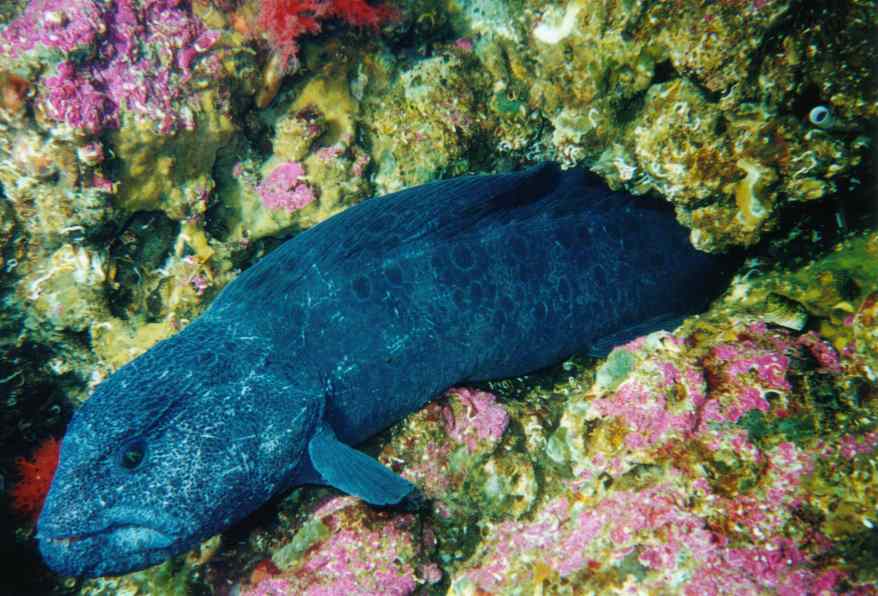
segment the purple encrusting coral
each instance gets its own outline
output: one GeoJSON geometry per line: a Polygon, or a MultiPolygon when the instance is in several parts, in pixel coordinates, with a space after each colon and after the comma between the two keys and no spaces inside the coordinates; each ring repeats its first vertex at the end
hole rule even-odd
{"type": "Polygon", "coordinates": [[[495,531],[487,564],[467,573],[465,577],[487,593],[501,593],[510,583],[510,559],[526,560],[532,563],[532,573],[555,574],[562,578],[584,571],[611,572],[632,559],[646,571],[656,572],[652,581],[640,585],[641,590],[651,588],[660,591],[683,588],[685,594],[748,594],[772,587],[780,594],[806,594],[813,585],[831,590],[840,575],[832,571],[816,573],[807,568],[805,556],[791,540],[778,536],[768,539],[762,548],[733,547],[708,529],[702,518],[687,507],[688,493],[670,485],[661,484],[641,491],[618,491],[594,503],[562,497],[551,500],[530,523],[502,523],[495,531]],[[694,564],[695,572],[683,571],[694,564]]]}
{"type": "Polygon", "coordinates": [[[661,395],[654,395],[651,391],[635,381],[623,383],[614,394],[606,398],[595,400],[592,404],[596,412],[604,416],[623,416],[632,430],[625,438],[626,446],[633,448],[647,447],[654,444],[663,438],[670,432],[686,433],[694,429],[695,417],[693,412],[677,413],[669,410],[666,398],[661,395]]]}
{"type": "Polygon", "coordinates": [[[826,455],[832,455],[835,451],[844,458],[850,460],[860,455],[865,455],[873,453],[878,449],[878,432],[873,431],[860,436],[856,436],[848,434],[841,437],[837,445],[826,450],[826,455]]]}
{"type": "Polygon", "coordinates": [[[852,580],[848,572],[832,564],[833,543],[820,530],[805,523],[800,513],[811,498],[821,457],[853,458],[873,453],[878,445],[878,432],[843,436],[837,448],[821,447],[821,442],[806,430],[795,440],[758,441],[742,422],[753,424],[753,412],[767,421],[786,421],[801,413],[792,396],[800,370],[793,364],[811,359],[818,366],[814,374],[830,379],[848,366],[827,342],[812,332],[798,336],[757,323],[698,345],[693,338],[658,334],[619,348],[629,365],[614,384],[593,386],[591,391],[571,403],[562,418],[559,436],[576,452],[570,461],[575,477],[541,505],[530,520],[507,520],[483,531],[486,537],[476,554],[452,582],[452,593],[502,593],[515,588],[546,589],[559,581],[636,592],[676,592],[694,595],[775,593],[784,595],[833,593],[852,580]],[[588,440],[583,442],[575,436],[588,427],[588,440]]]}
{"type": "MultiPolygon", "coordinates": [[[[487,392],[465,388],[451,388],[446,395],[446,399],[432,402],[413,417],[424,420],[417,426],[424,431],[423,435],[410,442],[413,452],[411,457],[404,457],[409,463],[399,471],[401,475],[418,486],[425,495],[436,500],[437,507],[443,514],[448,512],[449,497],[459,489],[466,475],[468,466],[481,460],[492,452],[500,441],[509,423],[509,415],[494,395],[487,392]]],[[[403,454],[397,453],[388,459],[394,460],[403,454]]]]}
{"type": "Polygon", "coordinates": [[[271,172],[260,184],[256,190],[263,204],[270,209],[281,209],[291,212],[301,208],[315,200],[314,192],[304,179],[304,169],[299,162],[288,162],[274,168],[271,172]]]}
{"type": "Polygon", "coordinates": [[[457,396],[457,403],[463,406],[463,411],[456,417],[452,404],[447,405],[443,411],[443,415],[448,433],[451,438],[460,443],[464,443],[471,452],[475,451],[478,443],[488,441],[495,442],[499,440],[508,425],[509,417],[505,409],[497,403],[496,397],[486,392],[464,388],[450,389],[449,393],[457,396]]]}
{"type": "Polygon", "coordinates": [[[185,85],[191,76],[191,66],[196,55],[206,52],[218,39],[217,33],[206,30],[200,20],[193,16],[188,3],[180,0],[116,0],[109,2],[94,0],[32,0],[25,10],[0,33],[0,54],[16,60],[25,60],[45,49],[58,51],[61,57],[53,71],[45,75],[37,103],[49,118],[90,134],[96,134],[107,127],[119,127],[121,112],[126,111],[152,123],[161,132],[167,134],[179,128],[195,126],[192,117],[184,111],[185,85]]]}
{"type": "Polygon", "coordinates": [[[12,58],[16,58],[41,46],[68,54],[78,50],[88,51],[106,28],[104,14],[106,10],[102,4],[93,0],[32,0],[21,15],[9,24],[0,36],[0,50],[12,58]]]}
{"type": "Polygon", "coordinates": [[[414,561],[422,545],[414,537],[415,518],[412,514],[390,515],[377,511],[350,497],[334,497],[317,506],[311,516],[328,530],[329,536],[311,547],[291,566],[273,577],[261,579],[250,589],[243,593],[247,596],[286,596],[293,595],[318,596],[385,594],[399,596],[412,593],[417,585],[414,561]]]}

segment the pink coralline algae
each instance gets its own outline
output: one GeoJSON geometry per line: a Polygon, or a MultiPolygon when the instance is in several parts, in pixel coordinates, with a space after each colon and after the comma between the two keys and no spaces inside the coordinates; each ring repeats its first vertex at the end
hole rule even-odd
{"type": "Polygon", "coordinates": [[[615,393],[606,398],[596,400],[591,403],[596,412],[603,416],[613,415],[623,417],[631,430],[625,437],[626,445],[630,448],[639,448],[653,445],[665,438],[669,432],[686,433],[692,430],[695,424],[694,412],[675,413],[668,408],[669,404],[664,396],[655,394],[636,382],[623,383],[615,393]]]}
{"type": "Polygon", "coordinates": [[[194,289],[197,295],[202,296],[209,286],[209,282],[204,276],[200,275],[192,275],[188,280],[194,289]]]}
{"type": "Polygon", "coordinates": [[[93,0],[32,0],[21,15],[9,24],[0,36],[0,52],[14,58],[41,46],[45,48],[59,50],[63,53],[68,54],[78,50],[87,50],[93,47],[98,38],[106,29],[104,10],[101,4],[93,0]]]}
{"type": "Polygon", "coordinates": [[[391,515],[376,511],[350,497],[335,497],[317,508],[312,515],[329,529],[329,536],[309,548],[295,564],[277,575],[263,579],[243,594],[250,596],[321,596],[386,594],[396,596],[411,594],[417,585],[417,576],[414,565],[420,544],[414,538],[415,517],[410,514],[391,515]]]}
{"type": "MultiPolygon", "coordinates": [[[[714,513],[709,517],[718,523],[722,520],[735,524],[737,537],[759,543],[764,536],[780,536],[793,511],[801,502],[800,490],[802,482],[813,472],[815,465],[815,455],[798,448],[791,443],[782,443],[772,450],[760,451],[745,439],[739,439],[742,446],[751,452],[741,459],[748,464],[764,464],[759,480],[759,491],[755,493],[743,492],[734,497],[707,492],[707,498],[714,513]]],[[[714,443],[714,448],[721,449],[721,445],[714,443]]]]}
{"type": "MultiPolygon", "coordinates": [[[[398,471],[404,477],[417,485],[426,496],[437,499],[437,507],[448,513],[442,501],[447,499],[461,487],[467,471],[467,465],[486,457],[496,448],[509,422],[509,416],[504,407],[490,393],[466,388],[455,388],[448,391],[446,399],[434,401],[412,417],[412,422],[420,431],[407,442],[405,453],[396,452],[386,456],[386,461],[397,461],[402,458],[408,463],[398,471]]],[[[393,451],[391,445],[386,450],[393,451]]]]}
{"type": "MultiPolygon", "coordinates": [[[[816,362],[809,375],[837,375],[844,365],[826,341],[813,333],[798,336],[760,324],[742,327],[694,350],[692,339],[667,337],[659,341],[641,341],[619,348],[634,357],[620,382],[598,387],[570,403],[560,423],[571,450],[582,449],[569,463],[576,476],[540,505],[529,520],[506,520],[482,529],[485,538],[476,553],[452,581],[453,594],[539,590],[551,592],[558,584],[579,586],[583,592],[682,593],[693,595],[777,593],[782,595],[832,593],[851,580],[841,561],[833,564],[833,542],[799,516],[807,502],[821,461],[820,441],[813,434],[804,444],[776,437],[759,442],[741,423],[753,412],[768,425],[789,419],[800,407],[793,401],[802,362],[816,362]],[[588,428],[586,442],[572,436],[588,428]]],[[[837,454],[847,459],[875,452],[878,432],[841,436],[837,454]]]]}
{"type": "Polygon", "coordinates": [[[781,332],[769,332],[760,327],[753,327],[741,335],[736,343],[722,343],[714,346],[706,361],[711,372],[712,384],[722,387],[723,391],[715,393],[716,398],[706,405],[703,414],[703,419],[708,422],[726,421],[735,422],[750,410],[769,411],[768,394],[782,396],[789,392],[791,386],[787,377],[790,361],[787,351],[794,349],[794,342],[781,332]]]}
{"type": "Polygon", "coordinates": [[[345,147],[339,144],[321,148],[316,152],[317,158],[324,162],[329,162],[337,158],[345,152],[345,147]]]}
{"type": "Polygon", "coordinates": [[[470,452],[475,451],[479,442],[487,441],[492,442],[499,440],[508,425],[509,417],[505,409],[497,403],[495,396],[485,392],[463,388],[456,388],[449,391],[459,398],[455,403],[459,405],[462,411],[455,413],[454,404],[450,403],[443,412],[447,431],[450,437],[456,441],[466,445],[470,452]]]}
{"type": "Polygon", "coordinates": [[[65,61],[58,65],[56,75],[45,79],[43,100],[46,113],[54,120],[64,122],[77,129],[92,133],[98,133],[107,121],[110,105],[106,94],[97,88],[89,78],[80,76],[73,62],[65,61]]]}
{"type": "Polygon", "coordinates": [[[839,442],[838,448],[842,457],[848,459],[852,459],[860,455],[865,455],[873,453],[878,449],[878,432],[873,431],[859,437],[852,435],[844,435],[839,442]]]}
{"type": "Polygon", "coordinates": [[[18,60],[39,59],[55,65],[45,76],[37,104],[49,118],[89,134],[97,134],[107,127],[119,127],[121,114],[124,110],[151,123],[166,135],[181,126],[192,126],[191,118],[185,117],[183,105],[195,55],[206,52],[217,41],[218,33],[206,31],[200,20],[193,16],[188,3],[181,0],[117,0],[111,3],[92,0],[31,0],[27,8],[0,33],[0,56],[18,60]],[[60,61],[53,54],[40,53],[41,49],[58,50],[60,61]]]}
{"type": "Polygon", "coordinates": [[[805,594],[826,594],[835,593],[834,588],[844,574],[834,570],[816,572],[810,569],[805,555],[791,539],[777,538],[765,546],[757,548],[720,548],[710,554],[697,574],[685,587],[686,596],[710,596],[724,594],[752,594],[763,593],[769,589],[780,596],[799,596],[805,594]]]}
{"type": "Polygon", "coordinates": [[[273,169],[257,188],[257,192],[263,204],[270,209],[281,209],[291,212],[301,208],[315,200],[314,192],[304,179],[304,169],[299,162],[287,162],[273,169]]]}
{"type": "Polygon", "coordinates": [[[665,484],[640,491],[619,491],[595,503],[571,502],[567,497],[559,497],[549,502],[531,523],[520,524],[508,522],[496,527],[491,543],[490,563],[464,575],[480,589],[492,593],[503,592],[518,579],[530,582],[537,570],[564,578],[582,572],[613,574],[623,583],[626,573],[620,568],[633,558],[645,571],[655,572],[651,579],[640,585],[641,590],[678,591],[693,595],[736,594],[754,594],[771,587],[784,594],[805,594],[817,582],[830,590],[839,576],[836,572],[814,572],[807,566],[807,558],[789,539],[778,537],[767,541],[764,546],[747,548],[733,547],[706,526],[705,521],[687,508],[687,493],[665,484]],[[513,567],[513,560],[526,560],[532,563],[525,567],[513,567]],[[529,577],[515,577],[521,573],[529,577]]]}
{"type": "MultiPolygon", "coordinates": [[[[617,491],[595,500],[574,492],[554,499],[544,506],[531,522],[505,522],[493,530],[487,552],[482,554],[485,564],[466,573],[465,578],[487,592],[500,592],[516,581],[533,581],[533,565],[520,566],[524,562],[538,562],[562,578],[582,572],[614,574],[627,558],[633,557],[646,569],[658,572],[640,588],[663,591],[685,589],[686,594],[756,593],[765,588],[789,587],[787,594],[803,594],[810,583],[828,578],[809,569],[809,559],[782,537],[778,512],[791,505],[801,477],[810,470],[801,468],[801,454],[789,444],[771,454],[770,471],[766,476],[768,499],[744,497],[731,499],[710,492],[693,503],[691,496],[695,491],[666,483],[635,491],[617,491]],[[723,535],[712,530],[712,510],[754,531],[754,535],[770,537],[761,547],[733,548],[723,535]],[[743,567],[752,573],[740,574],[743,567]]],[[[678,485],[684,477],[672,475],[678,485]]]]}
{"type": "MultiPolygon", "coordinates": [[[[306,523],[322,523],[326,528],[326,537],[311,545],[291,564],[280,564],[282,571],[269,577],[259,573],[246,594],[250,596],[289,595],[322,595],[411,594],[422,584],[435,584],[443,579],[443,571],[431,557],[438,544],[431,521],[418,520],[412,514],[376,510],[351,497],[334,497],[314,505],[306,523]]],[[[415,483],[424,494],[433,499],[438,519],[445,520],[461,509],[463,500],[475,509],[479,506],[465,490],[467,474],[477,462],[484,462],[495,450],[509,424],[509,414],[491,393],[465,388],[450,389],[445,399],[435,401],[412,417],[412,424],[417,430],[404,441],[403,449],[387,447],[378,459],[415,483]],[[396,467],[403,460],[405,465],[396,467]]]]}
{"type": "Polygon", "coordinates": [[[796,344],[807,348],[808,350],[822,368],[826,371],[836,373],[841,371],[841,366],[839,356],[830,343],[820,337],[812,331],[805,334],[798,338],[796,344]]]}
{"type": "Polygon", "coordinates": [[[729,378],[737,378],[743,375],[755,374],[759,383],[767,388],[781,390],[787,390],[791,387],[785,377],[785,372],[788,367],[789,360],[783,353],[764,347],[757,346],[752,340],[746,339],[736,344],[722,344],[715,347],[712,354],[723,364],[725,374],[729,378]]]}

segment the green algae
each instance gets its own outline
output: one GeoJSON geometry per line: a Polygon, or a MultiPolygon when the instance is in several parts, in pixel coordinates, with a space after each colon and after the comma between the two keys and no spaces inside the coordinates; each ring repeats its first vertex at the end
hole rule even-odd
{"type": "Polygon", "coordinates": [[[631,372],[635,363],[635,359],[630,352],[624,349],[615,349],[609,355],[604,363],[597,370],[595,381],[598,387],[606,391],[614,391],[618,386],[631,372]]]}
{"type": "Polygon", "coordinates": [[[738,422],[747,432],[749,440],[755,444],[762,445],[769,438],[775,441],[782,440],[790,441],[800,446],[808,446],[813,438],[819,435],[819,429],[814,416],[801,416],[785,418],[777,420],[770,420],[761,412],[754,410],[744,415],[738,422]]]}
{"type": "Polygon", "coordinates": [[[878,568],[878,528],[865,528],[853,534],[838,544],[838,551],[850,560],[851,566],[855,571],[856,577],[859,582],[865,583],[878,581],[878,572],[874,571],[878,568]]]}
{"type": "Polygon", "coordinates": [[[314,518],[306,521],[298,530],[290,542],[283,547],[272,554],[272,560],[280,570],[285,570],[292,568],[301,558],[304,553],[311,547],[330,536],[330,529],[319,519],[314,518]]]}

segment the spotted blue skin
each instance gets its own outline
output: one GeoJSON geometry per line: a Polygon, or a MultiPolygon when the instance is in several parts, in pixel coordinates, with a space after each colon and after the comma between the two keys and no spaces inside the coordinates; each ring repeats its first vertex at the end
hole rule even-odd
{"type": "Polygon", "coordinates": [[[249,514],[278,492],[301,483],[320,482],[348,490],[376,504],[401,500],[411,486],[349,448],[412,413],[452,385],[527,373],[593,348],[596,343],[649,321],[697,311],[719,292],[731,275],[727,260],[692,250],[685,229],[658,202],[611,191],[598,178],[579,170],[563,172],[550,163],[519,173],[459,178],[425,185],[361,203],[286,242],[231,282],[203,315],[177,335],[158,344],[105,380],[73,418],[61,447],[61,461],[38,524],[39,547],[49,567],[64,575],[94,576],[123,573],[149,566],[190,548],[249,514]],[[374,465],[372,478],[349,478],[374,465]]]}

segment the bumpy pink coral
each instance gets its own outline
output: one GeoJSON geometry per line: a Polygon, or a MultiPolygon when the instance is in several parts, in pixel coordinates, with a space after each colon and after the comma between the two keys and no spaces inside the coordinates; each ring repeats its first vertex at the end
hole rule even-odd
{"type": "Polygon", "coordinates": [[[792,387],[787,377],[790,361],[787,352],[799,350],[796,343],[784,333],[777,331],[768,331],[763,324],[749,326],[736,343],[720,343],[712,348],[707,359],[712,381],[721,389],[714,392],[714,398],[705,405],[702,416],[703,422],[736,422],[749,411],[756,410],[768,413],[770,406],[767,396],[771,393],[781,396],[787,394],[792,387]]]}
{"type": "Polygon", "coordinates": [[[803,335],[797,339],[796,344],[807,348],[811,354],[822,368],[826,371],[836,373],[841,371],[841,366],[839,356],[829,342],[821,338],[812,331],[803,335]]]}
{"type": "MultiPolygon", "coordinates": [[[[194,127],[194,122],[185,109],[186,83],[191,75],[190,68],[196,54],[206,53],[216,40],[217,34],[206,31],[201,21],[192,15],[189,4],[180,0],[117,0],[113,2],[99,2],[95,0],[32,0],[24,12],[0,32],[0,56],[16,59],[38,54],[44,48],[58,50],[62,59],[44,80],[45,91],[36,99],[48,117],[88,133],[96,134],[106,127],[118,127],[121,112],[125,111],[151,122],[163,133],[169,133],[180,127],[194,127]]],[[[51,63],[58,59],[48,54],[41,58],[51,63]]]]}
{"type": "MultiPolygon", "coordinates": [[[[667,437],[668,432],[687,433],[694,429],[696,421],[694,411],[679,413],[671,412],[664,395],[656,395],[635,381],[630,381],[622,384],[615,393],[606,398],[594,400],[592,404],[595,410],[603,416],[618,416],[623,418],[631,430],[625,437],[626,445],[631,448],[640,448],[650,446],[667,437]]],[[[666,377],[672,374],[669,370],[664,369],[666,377]]]]}
{"type": "Polygon", "coordinates": [[[64,122],[75,128],[94,134],[100,132],[110,116],[111,107],[104,92],[96,88],[90,78],[84,77],[77,71],[74,62],[66,61],[58,65],[56,74],[45,79],[44,105],[47,113],[54,120],[64,122]]]}
{"type": "Polygon", "coordinates": [[[878,432],[873,431],[861,436],[847,435],[842,436],[839,442],[838,448],[841,456],[847,459],[852,459],[857,456],[873,453],[878,447],[878,432]]]}
{"type": "Polygon", "coordinates": [[[415,416],[419,421],[416,425],[426,433],[411,444],[416,446],[417,453],[410,456],[403,456],[407,462],[399,471],[401,475],[418,486],[423,493],[433,499],[440,515],[445,516],[450,513],[444,502],[449,494],[459,489],[468,464],[492,453],[501,439],[509,422],[509,415],[503,405],[490,393],[464,388],[453,388],[447,392],[447,400],[438,400],[429,404],[415,416]]]}
{"type": "Polygon", "coordinates": [[[710,553],[703,565],[685,588],[686,596],[707,596],[723,594],[756,594],[771,589],[781,596],[797,596],[803,594],[821,594],[831,592],[843,574],[833,570],[817,573],[808,568],[807,558],[792,540],[780,537],[773,540],[763,547],[745,548],[720,548],[710,553]]]}
{"type": "Polygon", "coordinates": [[[335,497],[318,506],[312,515],[328,528],[330,535],[310,548],[297,563],[277,576],[264,579],[244,594],[251,596],[295,595],[318,596],[386,594],[400,596],[412,593],[417,585],[413,560],[419,547],[413,537],[415,518],[409,514],[391,516],[375,511],[357,500],[349,497],[335,497]]]}
{"type": "Polygon", "coordinates": [[[256,189],[264,205],[270,209],[281,209],[291,212],[301,208],[315,200],[315,196],[313,191],[304,180],[304,168],[299,162],[287,162],[273,169],[256,189]]]}
{"type": "Polygon", "coordinates": [[[745,340],[737,344],[721,344],[713,348],[714,356],[725,365],[725,372],[728,377],[733,378],[752,373],[769,389],[789,390],[790,386],[784,375],[789,365],[789,360],[783,353],[758,346],[751,340],[745,340]]]}
{"type": "MultiPolygon", "coordinates": [[[[464,591],[502,593],[516,586],[537,586],[547,578],[564,578],[573,585],[593,580],[632,592],[683,593],[694,595],[776,593],[785,595],[830,592],[848,575],[822,563],[834,546],[816,533],[807,540],[792,537],[799,528],[796,516],[817,467],[818,450],[786,440],[764,444],[753,440],[738,422],[748,412],[756,411],[769,420],[782,420],[787,414],[781,398],[768,400],[769,391],[781,396],[792,393],[792,361],[802,361],[809,351],[821,364],[821,375],[835,371],[826,343],[815,335],[796,336],[758,324],[741,331],[737,342],[719,342],[706,350],[706,359],[678,349],[679,341],[637,342],[622,348],[634,357],[632,368],[616,389],[594,389],[577,408],[592,427],[581,458],[573,462],[578,478],[567,482],[561,493],[540,506],[529,521],[504,521],[490,528],[479,552],[454,581],[464,591]],[[648,464],[656,465],[655,472],[640,471],[648,464]]],[[[843,438],[839,450],[844,458],[872,452],[878,444],[878,432],[858,438],[843,438]]],[[[566,432],[579,432],[568,424],[566,432]]]]}
{"type": "Polygon", "coordinates": [[[252,589],[246,592],[246,596],[288,596],[294,593],[292,585],[289,580],[282,578],[269,578],[262,581],[252,589]]]}
{"type": "MultiPolygon", "coordinates": [[[[758,536],[770,536],[764,546],[732,547],[723,536],[711,531],[709,521],[692,505],[691,492],[666,483],[636,491],[617,491],[597,499],[574,500],[572,495],[558,497],[547,503],[530,522],[505,522],[493,529],[483,564],[464,573],[479,589],[501,593],[508,585],[513,567],[522,561],[541,561],[563,578],[587,570],[609,572],[633,555],[642,566],[660,573],[641,588],[647,591],[651,587],[659,592],[674,591],[684,587],[687,594],[757,593],[765,588],[775,588],[787,594],[806,593],[809,585],[818,582],[830,589],[840,576],[832,572],[818,573],[810,570],[810,559],[780,533],[780,521],[775,509],[789,507],[798,488],[800,476],[809,472],[811,461],[787,443],[771,453],[767,490],[778,502],[749,497],[729,498],[713,494],[706,482],[699,486],[709,494],[703,501],[729,507],[728,517],[760,529],[758,536]]],[[[533,573],[518,566],[514,573],[533,573]]]]}
{"type": "Polygon", "coordinates": [[[450,405],[443,412],[446,424],[446,428],[451,438],[466,445],[471,452],[476,450],[478,441],[498,441],[508,425],[509,417],[505,409],[497,403],[496,397],[489,393],[463,388],[455,388],[448,392],[458,396],[460,404],[465,408],[462,415],[455,417],[454,412],[450,405]]]}
{"type": "Polygon", "coordinates": [[[93,46],[98,37],[106,27],[104,10],[96,0],[32,0],[21,15],[13,21],[0,34],[0,55],[5,54],[13,58],[39,47],[59,50],[66,54],[79,50],[87,50],[93,46]]]}

